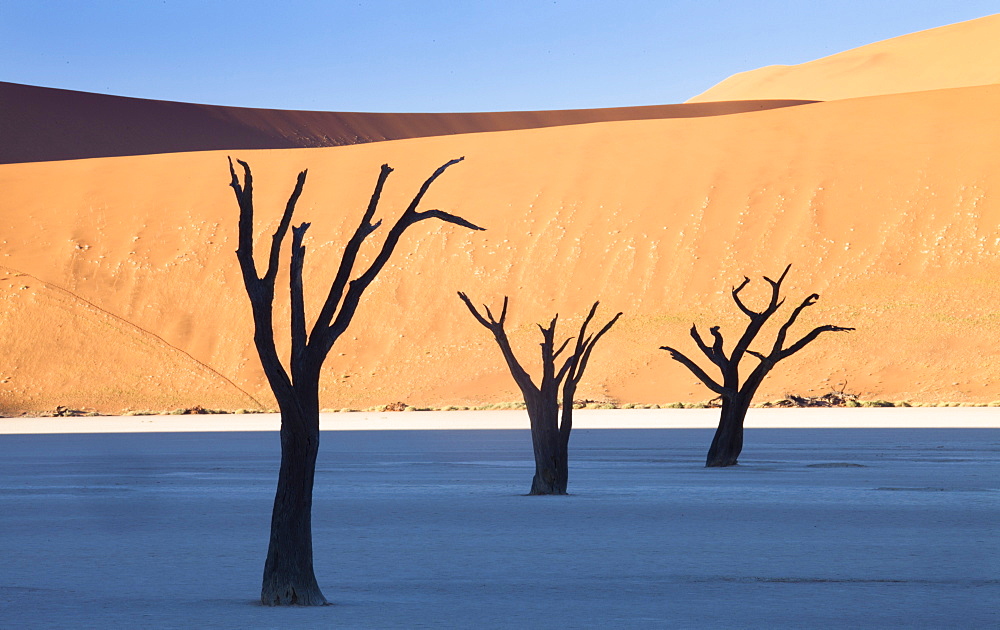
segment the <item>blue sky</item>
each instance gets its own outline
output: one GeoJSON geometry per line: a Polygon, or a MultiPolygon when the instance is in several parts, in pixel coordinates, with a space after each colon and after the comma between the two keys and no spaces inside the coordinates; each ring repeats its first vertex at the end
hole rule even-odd
{"type": "Polygon", "coordinates": [[[772,64],[796,64],[897,35],[1000,12],[997,0],[793,0],[619,0],[395,1],[245,0],[241,2],[202,0],[0,0],[0,80],[126,96],[252,107],[352,111],[487,111],[607,107],[681,102],[734,73],[772,64]]]}

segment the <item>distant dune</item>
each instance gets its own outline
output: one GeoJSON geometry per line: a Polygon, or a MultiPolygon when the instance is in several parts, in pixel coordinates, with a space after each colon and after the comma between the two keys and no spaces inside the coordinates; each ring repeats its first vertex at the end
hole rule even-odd
{"type": "MultiPolygon", "coordinates": [[[[424,203],[459,213],[489,230],[477,234],[449,225],[422,223],[410,232],[360,308],[358,319],[330,356],[323,384],[322,406],[359,408],[401,400],[413,405],[460,405],[515,400],[519,397],[493,342],[454,296],[457,289],[494,306],[511,295],[510,332],[516,349],[530,365],[537,354],[538,330],[532,325],[560,312],[568,331],[594,299],[602,300],[602,315],[624,310],[624,318],[597,348],[579,396],[623,402],[695,401],[712,397],[657,347],[669,343],[691,350],[688,326],[720,323],[729,340],[743,324],[726,292],[745,275],[775,274],[793,262],[787,290],[790,304],[815,290],[823,299],[802,316],[798,331],[827,322],[856,327],[858,332],[827,336],[777,368],[761,394],[764,399],[845,387],[870,398],[988,402],[999,398],[1000,362],[1000,169],[1000,85],[840,101],[708,118],[640,120],[413,139],[333,148],[234,152],[255,168],[259,241],[272,231],[298,169],[310,169],[297,220],[314,223],[306,244],[307,309],[313,314],[334,273],[338,253],[359,216],[383,161],[394,167],[379,215],[394,217],[432,169],[453,156],[467,157],[437,182],[424,203]]],[[[0,398],[7,412],[74,406],[110,409],[176,406],[237,407],[273,404],[250,343],[249,311],[235,262],[236,208],[228,182],[226,152],[200,152],[0,166],[0,262],[7,271],[0,296],[0,322],[5,330],[0,398]]],[[[279,296],[279,338],[285,329],[284,296],[279,296]]]]}
{"type": "Polygon", "coordinates": [[[378,141],[475,132],[498,131],[617,120],[698,117],[761,110],[803,104],[802,100],[666,105],[583,110],[446,114],[430,113],[367,113],[292,111],[215,106],[129,98],[0,82],[0,164],[225,149],[274,149],[339,146],[378,141]]]}
{"type": "Polygon", "coordinates": [[[978,19],[923,31],[875,43],[794,66],[769,66],[734,75],[687,102],[691,103],[717,101],[769,99],[797,99],[830,100],[896,93],[993,84],[1000,82],[1000,13],[978,19]]]}
{"type": "MultiPolygon", "coordinates": [[[[328,361],[321,392],[323,408],[363,408],[399,401],[415,406],[475,405],[518,400],[519,395],[489,334],[474,321],[454,293],[496,306],[510,295],[509,334],[525,365],[535,365],[539,338],[535,324],[560,313],[561,335],[568,334],[594,300],[601,300],[601,317],[623,310],[625,316],[598,346],[577,396],[598,401],[649,403],[708,400],[712,395],[657,347],[668,344],[696,353],[688,328],[720,324],[730,347],[745,323],[727,292],[746,275],[754,279],[747,299],[762,299],[760,276],[794,264],[786,285],[789,306],[815,291],[823,297],[796,325],[798,335],[825,323],[856,327],[856,332],[827,335],[776,368],[760,393],[762,399],[843,389],[869,399],[986,403],[1000,399],[1000,84],[934,89],[948,82],[998,81],[982,71],[1000,51],[1000,18],[994,16],[851,50],[862,63],[835,81],[828,61],[787,73],[790,89],[771,96],[829,101],[710,103],[615,110],[478,114],[353,114],[268,111],[155,102],[0,84],[4,160],[0,181],[0,415],[51,410],[59,405],[113,412],[198,406],[233,409],[275,406],[251,344],[249,309],[235,258],[237,210],[229,184],[227,154],[250,161],[255,177],[259,257],[299,170],[310,170],[295,220],[312,222],[305,267],[307,309],[313,316],[330,283],[343,245],[366,204],[382,162],[394,166],[378,216],[393,219],[433,169],[453,157],[466,156],[434,185],[423,204],[460,214],[488,230],[480,233],[429,221],[410,229],[328,361]],[[894,93],[862,97],[875,83],[894,93]]],[[[276,324],[282,352],[287,352],[287,294],[279,294],[276,324]]],[[[362,252],[359,266],[372,256],[384,228],[362,252]]],[[[765,93],[733,91],[724,98],[766,98],[765,93]]]]}

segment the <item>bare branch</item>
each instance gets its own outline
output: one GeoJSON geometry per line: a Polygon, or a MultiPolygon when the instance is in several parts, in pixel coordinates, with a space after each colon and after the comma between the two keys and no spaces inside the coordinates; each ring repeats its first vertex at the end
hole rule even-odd
{"type": "Polygon", "coordinates": [[[790,263],[789,263],[779,278],[777,282],[779,286],[782,284],[785,278],[789,272],[791,268],[792,264],[790,263]]]}
{"type": "Polygon", "coordinates": [[[248,163],[241,160],[237,160],[244,172],[244,183],[242,187],[233,165],[232,157],[228,157],[231,180],[230,186],[233,188],[240,210],[238,228],[238,247],[236,253],[243,272],[245,284],[249,291],[254,282],[259,280],[253,256],[253,222],[254,214],[252,196],[252,174],[248,163]]]}
{"type": "Polygon", "coordinates": [[[302,244],[305,233],[311,224],[303,223],[298,226],[292,227],[292,245],[290,269],[291,333],[292,368],[299,363],[299,359],[306,348],[306,327],[302,275],[306,248],[302,244]]]}
{"type": "Polygon", "coordinates": [[[781,327],[776,337],[771,354],[776,357],[780,355],[788,332],[790,328],[804,309],[815,304],[820,296],[814,293],[806,297],[800,305],[794,309],[786,323],[781,327]]]}
{"type": "Polygon", "coordinates": [[[752,350],[747,350],[746,353],[751,355],[758,359],[762,362],[768,361],[768,357],[762,354],[752,350]]]}
{"type": "MultiPolygon", "coordinates": [[[[505,295],[501,312],[500,318],[496,323],[502,326],[505,322],[507,312],[509,297],[505,295]]],[[[490,314],[488,306],[486,307],[489,316],[492,321],[493,317],[491,312],[490,314]]]]}
{"type": "Polygon", "coordinates": [[[710,332],[715,340],[712,348],[713,354],[721,360],[717,362],[723,368],[726,361],[725,362],[724,345],[724,341],[720,331],[720,326],[714,326],[710,328],[710,332]]]}
{"type": "MultiPolygon", "coordinates": [[[[555,383],[562,383],[567,374],[570,374],[571,372],[578,363],[579,359],[579,355],[575,353],[569,356],[555,375],[555,383]]],[[[568,380],[566,385],[572,388],[570,384],[572,381],[572,377],[568,380]]]]}
{"type": "Polygon", "coordinates": [[[555,367],[554,338],[556,328],[559,315],[555,314],[548,327],[544,327],[539,324],[538,327],[541,332],[543,337],[543,341],[540,345],[543,370],[541,387],[545,388],[547,384],[551,383],[555,376],[555,367]]]}
{"type": "Polygon", "coordinates": [[[775,290],[780,290],[780,286],[791,268],[791,264],[788,264],[782,273],[777,281],[775,281],[764,275],[764,280],[768,282],[775,290]]]}
{"type": "MultiPolygon", "coordinates": [[[[780,287],[792,265],[787,265],[777,282],[765,276],[764,279],[772,286],[772,294],[767,307],[762,312],[753,312],[743,306],[739,308],[750,315],[750,322],[743,334],[737,342],[728,360],[729,364],[737,366],[753,341],[764,325],[783,304],[784,300],[780,298],[780,287]]],[[[739,288],[741,289],[749,282],[746,278],[739,288]]]]}
{"type": "Polygon", "coordinates": [[[722,396],[729,396],[735,393],[727,388],[720,385],[715,381],[699,366],[681,352],[673,348],[661,345],[660,349],[668,351],[673,359],[677,361],[686,367],[704,384],[712,391],[722,396]]]}
{"type": "MultiPolygon", "coordinates": [[[[581,341],[586,335],[586,330],[595,315],[600,302],[596,300],[582,323],[578,337],[581,341]]],[[[579,348],[579,342],[578,345],[579,348]]]]}
{"type": "Polygon", "coordinates": [[[788,357],[797,352],[816,339],[822,332],[833,332],[852,331],[856,329],[849,327],[843,327],[832,325],[824,325],[813,330],[804,337],[794,344],[781,352],[779,359],[783,359],[788,357]]]}
{"type": "Polygon", "coordinates": [[[263,279],[273,284],[278,271],[280,251],[281,246],[290,225],[295,206],[303,188],[306,179],[307,171],[303,170],[298,175],[295,187],[289,198],[276,231],[272,236],[272,242],[269,255],[268,268],[263,279]]]}
{"type": "MultiPolygon", "coordinates": [[[[415,208],[433,181],[450,166],[465,158],[459,158],[450,161],[438,168],[425,182],[407,209],[390,230],[379,253],[366,271],[357,278],[350,281],[336,318],[323,335],[324,339],[323,350],[327,351],[348,326],[354,315],[361,297],[367,288],[386,264],[404,231],[412,224],[424,218],[438,218],[446,222],[462,225],[474,225],[467,221],[447,213],[416,213],[415,208]]],[[[476,229],[484,229],[477,226],[472,226],[476,229]]]]}
{"type": "Polygon", "coordinates": [[[550,322],[548,328],[543,327],[541,324],[535,324],[543,334],[543,338],[551,336],[554,340],[554,333],[559,316],[557,312],[550,322]]]}
{"type": "Polygon", "coordinates": [[[334,316],[339,305],[348,282],[359,251],[365,239],[381,225],[381,220],[372,223],[386,180],[393,170],[388,164],[383,164],[367,208],[357,228],[345,247],[338,270],[325,302],[310,334],[314,337],[318,335],[323,336],[334,316]]]}
{"type": "Polygon", "coordinates": [[[589,312],[581,326],[574,352],[566,361],[558,376],[559,381],[565,378],[563,386],[562,417],[559,429],[562,440],[567,443],[572,429],[573,399],[578,385],[586,368],[593,350],[599,340],[617,321],[622,316],[620,312],[595,334],[587,335],[586,331],[596,312],[600,302],[595,302],[589,312]]]}
{"type": "Polygon", "coordinates": [[[784,299],[779,301],[781,285],[788,273],[792,264],[788,264],[777,281],[775,281],[764,275],[764,280],[770,284],[772,288],[772,296],[768,308],[764,311],[771,314],[778,309],[784,303],[784,299]]]}
{"type": "MultiPolygon", "coordinates": [[[[540,390],[534,384],[526,371],[522,367],[514,354],[507,337],[503,325],[507,309],[508,299],[505,295],[503,310],[500,320],[495,321],[490,313],[488,320],[479,313],[465,293],[459,292],[459,296],[476,319],[485,327],[491,331],[501,351],[515,381],[525,395],[529,393],[537,394],[540,390]]],[[[489,313],[488,306],[486,309],[489,313]]]]}
{"type": "MultiPolygon", "coordinates": [[[[717,354],[714,349],[706,344],[697,328],[696,324],[692,324],[690,331],[691,336],[705,356],[718,366],[724,369],[724,357],[717,354]]],[[[713,330],[717,330],[719,328],[715,326],[713,330]]]]}
{"type": "Polygon", "coordinates": [[[488,307],[484,307],[489,318],[489,321],[481,315],[466,294],[462,292],[458,292],[457,294],[480,324],[488,329],[493,330],[497,322],[494,321],[488,307]]]}
{"type": "MultiPolygon", "coordinates": [[[[417,193],[403,215],[414,214],[419,204],[423,197],[429,189],[432,183],[450,167],[464,160],[464,156],[453,159],[444,164],[434,171],[431,176],[427,178],[417,193]]],[[[483,228],[474,228],[478,230],[483,228]]]]}
{"type": "Polygon", "coordinates": [[[484,231],[485,229],[474,224],[461,217],[436,209],[413,213],[412,223],[431,218],[435,218],[477,231],[484,231]]]}
{"type": "Polygon", "coordinates": [[[610,330],[612,326],[616,323],[623,313],[619,312],[599,331],[594,335],[588,338],[583,345],[584,350],[572,372],[570,378],[573,380],[574,384],[579,382],[588,363],[593,349],[601,337],[610,330]]]}
{"type": "Polygon", "coordinates": [[[565,349],[569,342],[573,340],[573,337],[567,338],[553,354],[553,360],[555,360],[565,349]]]}
{"type": "MultiPolygon", "coordinates": [[[[251,306],[254,325],[254,342],[264,371],[270,385],[276,396],[292,391],[292,383],[277,354],[274,341],[273,318],[274,277],[258,277],[253,254],[253,194],[252,173],[248,163],[237,159],[244,172],[244,181],[241,185],[230,157],[229,166],[231,177],[231,186],[234,190],[240,210],[239,221],[239,239],[236,253],[251,306]]],[[[299,174],[295,191],[288,202],[293,207],[304,184],[305,172],[299,174]]]]}
{"type": "Polygon", "coordinates": [[[752,319],[753,319],[761,314],[748,308],[742,301],[739,296],[740,291],[748,285],[751,280],[745,276],[744,279],[738,287],[734,287],[731,292],[734,301],[742,312],[752,319]]]}

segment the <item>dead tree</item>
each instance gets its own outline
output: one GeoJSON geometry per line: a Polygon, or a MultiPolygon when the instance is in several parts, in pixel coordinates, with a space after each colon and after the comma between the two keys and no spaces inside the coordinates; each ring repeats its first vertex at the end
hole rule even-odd
{"type": "Polygon", "coordinates": [[[557,371],[556,360],[574,338],[568,338],[555,350],[554,341],[558,314],[553,318],[547,328],[538,324],[543,338],[541,345],[542,373],[540,384],[536,386],[529,375],[522,367],[513,352],[504,329],[508,300],[505,296],[499,319],[495,319],[489,308],[484,305],[485,316],[480,313],[464,293],[458,292],[459,296],[479,323],[491,331],[524,398],[529,418],[536,467],[529,495],[566,495],[568,480],[568,444],[572,428],[573,400],[578,386],[596,343],[614,324],[623,313],[618,313],[596,334],[587,335],[587,328],[595,314],[599,303],[595,302],[580,328],[573,351],[557,371]],[[560,423],[560,385],[562,397],[562,414],[560,423]]]}
{"type": "Polygon", "coordinates": [[[464,158],[454,159],[439,167],[423,184],[414,198],[387,234],[382,247],[367,269],[352,281],[351,276],[361,244],[381,225],[381,220],[372,223],[385,182],[393,169],[383,164],[367,209],[357,229],[346,245],[335,278],[319,314],[308,333],[304,305],[302,275],[305,252],[303,241],[309,222],[293,227],[290,272],[290,327],[291,343],[290,370],[286,370],[277,354],[274,341],[273,304],[281,248],[306,179],[307,171],[301,171],[271,242],[266,271],[260,276],[254,263],[252,177],[248,163],[239,161],[244,173],[242,186],[230,159],[231,184],[240,208],[237,256],[251,305],[254,323],[254,341],[265,375],[279,405],[281,458],[277,488],[273,508],[268,551],[264,567],[261,600],[264,605],[322,605],[327,603],[317,584],[313,569],[311,522],[312,493],[319,442],[319,382],[323,363],[337,339],[344,333],[355,314],[362,295],[386,264],[405,229],[422,220],[434,218],[475,230],[483,229],[457,216],[436,209],[417,212],[417,207],[430,186],[446,169],[464,158]]]}
{"type": "Polygon", "coordinates": [[[742,450],[744,421],[753,397],[764,378],[778,362],[794,354],[816,339],[823,332],[851,331],[855,329],[831,325],[817,327],[793,344],[785,346],[787,333],[802,311],[818,300],[819,294],[811,294],[794,310],[779,330],[771,349],[766,354],[750,350],[749,347],[764,325],[785,301],[780,298],[781,285],[792,265],[788,265],[777,281],[764,277],[771,287],[771,297],[765,309],[759,312],[749,309],[740,298],[740,292],[751,281],[745,277],[742,283],[731,291],[732,297],[738,307],[751,321],[728,357],[724,352],[722,335],[717,325],[708,329],[714,340],[710,346],[698,332],[696,325],[692,325],[690,333],[698,347],[722,372],[722,383],[717,382],[693,361],[676,349],[665,346],[659,348],[669,352],[672,358],[687,367],[693,374],[722,399],[721,417],[706,460],[706,467],[723,467],[735,465],[742,450]],[[744,382],[740,383],[740,362],[747,353],[759,361],[744,382]]]}

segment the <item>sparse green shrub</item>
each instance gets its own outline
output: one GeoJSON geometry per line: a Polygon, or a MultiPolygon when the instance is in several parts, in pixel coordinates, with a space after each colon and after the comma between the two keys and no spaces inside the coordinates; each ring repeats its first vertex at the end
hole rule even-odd
{"type": "Polygon", "coordinates": [[[883,400],[875,400],[871,401],[863,401],[861,404],[862,407],[893,407],[895,406],[892,402],[883,400]]]}

